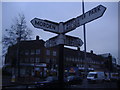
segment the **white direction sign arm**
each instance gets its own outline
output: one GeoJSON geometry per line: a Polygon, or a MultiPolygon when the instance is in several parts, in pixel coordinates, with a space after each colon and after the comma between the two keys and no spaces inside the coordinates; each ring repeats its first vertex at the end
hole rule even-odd
{"type": "Polygon", "coordinates": [[[61,33],[66,33],[73,30],[78,27],[82,25],[92,21],[102,16],[104,13],[106,9],[107,8],[101,5],[98,6],[90,10],[84,14],[81,15],[75,18],[69,20],[65,22],[64,23],[64,32],[61,33]]]}
{"type": "Polygon", "coordinates": [[[45,42],[45,47],[48,47],[46,48],[51,47],[61,44],[64,44],[65,35],[61,34],[59,34],[59,35],[51,38],[45,42]]]}
{"type": "Polygon", "coordinates": [[[56,37],[51,38],[45,42],[45,46],[46,48],[53,47],[57,45],[57,40],[58,36],[54,36],[56,37]]]}
{"type": "Polygon", "coordinates": [[[36,28],[39,28],[45,30],[43,31],[47,31],[55,33],[59,33],[59,32],[58,28],[59,24],[51,21],[39,19],[37,18],[35,18],[31,20],[32,25],[36,28]]]}
{"type": "Polygon", "coordinates": [[[71,36],[65,35],[65,40],[64,44],[70,46],[72,46],[79,47],[83,45],[83,42],[80,38],[71,36]]]}
{"type": "Polygon", "coordinates": [[[62,44],[69,46],[72,46],[79,47],[83,45],[83,42],[80,38],[66,35],[60,34],[59,35],[52,38],[51,38],[45,42],[45,47],[50,48],[48,47],[53,47],[57,45],[62,44]]]}
{"type": "Polygon", "coordinates": [[[101,17],[101,15],[102,17],[106,9],[107,8],[101,5],[98,6],[90,10],[84,14],[80,16],[79,16],[75,19],[80,21],[80,24],[78,25],[82,25],[92,21],[96,19],[101,17]]]}

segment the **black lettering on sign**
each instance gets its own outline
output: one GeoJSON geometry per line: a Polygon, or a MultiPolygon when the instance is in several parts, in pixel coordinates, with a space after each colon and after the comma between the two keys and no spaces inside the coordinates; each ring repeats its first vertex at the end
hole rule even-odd
{"type": "Polygon", "coordinates": [[[89,16],[94,14],[100,11],[100,7],[101,6],[97,7],[89,11],[89,16]]]}
{"type": "Polygon", "coordinates": [[[65,27],[65,30],[72,30],[76,28],[78,25],[79,27],[79,21],[75,18],[71,20],[66,23],[64,27],[65,27]]]}
{"type": "Polygon", "coordinates": [[[100,11],[100,5],[97,9],[97,11],[100,11]]]}
{"type": "Polygon", "coordinates": [[[51,25],[51,29],[54,29],[54,31],[56,27],[53,25],[51,25]]]}
{"type": "Polygon", "coordinates": [[[42,22],[35,20],[35,25],[41,26],[42,27],[51,29],[55,30],[56,28],[56,26],[48,23],[42,22]]]}
{"type": "Polygon", "coordinates": [[[37,23],[39,26],[43,26],[44,24],[43,23],[38,21],[37,23]]]}
{"type": "Polygon", "coordinates": [[[44,23],[42,23],[42,27],[46,27],[46,24],[44,23]]]}
{"type": "Polygon", "coordinates": [[[35,25],[39,25],[39,21],[38,23],[35,19],[35,25]]]}
{"type": "Polygon", "coordinates": [[[85,18],[85,14],[84,13],[81,17],[83,20],[85,18]]]}
{"type": "Polygon", "coordinates": [[[76,26],[77,28],[80,24],[80,22],[78,21],[80,21],[77,17],[76,19],[76,26]]]}
{"type": "Polygon", "coordinates": [[[46,28],[51,28],[49,24],[45,23],[46,24],[46,28]]]}

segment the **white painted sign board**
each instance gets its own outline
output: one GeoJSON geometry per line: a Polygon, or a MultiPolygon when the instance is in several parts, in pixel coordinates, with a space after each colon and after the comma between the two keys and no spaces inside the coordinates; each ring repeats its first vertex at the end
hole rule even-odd
{"type": "Polygon", "coordinates": [[[73,30],[82,25],[92,21],[102,16],[104,13],[106,9],[107,8],[101,5],[98,6],[90,10],[84,14],[81,15],[75,18],[73,18],[63,23],[63,28],[64,26],[63,30],[59,30],[59,24],[58,23],[46,20],[44,20],[36,18],[32,19],[31,22],[34,27],[37,28],[44,29],[42,30],[47,31],[59,34],[64,33],[66,33],[73,30]]]}
{"type": "Polygon", "coordinates": [[[75,18],[73,18],[69,20],[66,22],[64,22],[64,31],[60,33],[66,33],[73,30],[82,25],[92,21],[102,16],[104,13],[106,9],[107,8],[101,5],[100,5],[96,7],[91,10],[90,10],[84,14],[81,15],[75,18]]]}
{"type": "Polygon", "coordinates": [[[69,46],[73,46],[78,47],[83,45],[83,42],[80,38],[71,36],[65,35],[60,34],[60,35],[54,37],[49,39],[49,40],[46,41],[45,46],[45,47],[49,48],[47,47],[53,47],[57,45],[62,44],[69,46]]]}
{"type": "Polygon", "coordinates": [[[45,46],[46,48],[53,47],[57,45],[58,45],[57,42],[58,38],[57,40],[58,36],[54,36],[56,37],[51,38],[45,42],[45,46]]]}
{"type": "Polygon", "coordinates": [[[58,33],[59,31],[58,27],[59,25],[59,24],[51,21],[39,19],[37,18],[35,18],[31,20],[32,25],[36,28],[39,28],[44,30],[45,31],[53,32],[54,33],[58,33]]]}
{"type": "Polygon", "coordinates": [[[83,45],[83,42],[80,38],[71,36],[65,35],[64,44],[68,46],[73,46],[78,47],[83,45]]]}
{"type": "Polygon", "coordinates": [[[92,21],[102,16],[104,13],[106,9],[107,8],[101,5],[98,6],[90,10],[84,14],[81,15],[75,18],[73,18],[65,22],[62,22],[58,23],[46,20],[44,20],[36,18],[32,19],[31,22],[34,27],[37,28],[43,29],[45,31],[54,32],[52,33],[57,33],[58,35],[58,36],[51,38],[50,39],[46,41],[45,46],[48,47],[52,47],[60,44],[64,44],[70,46],[74,46],[79,47],[77,46],[82,46],[83,44],[82,40],[76,37],[69,36],[65,35],[64,34],[75,29],[80,26],[92,21]]]}

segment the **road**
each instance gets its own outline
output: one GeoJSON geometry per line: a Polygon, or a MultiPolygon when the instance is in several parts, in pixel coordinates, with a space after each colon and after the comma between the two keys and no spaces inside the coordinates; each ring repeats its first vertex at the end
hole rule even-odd
{"type": "Polygon", "coordinates": [[[117,83],[115,82],[102,82],[92,83],[88,83],[86,79],[84,79],[82,84],[80,85],[71,85],[71,88],[117,88],[117,83]]]}
{"type": "MultiPolygon", "coordinates": [[[[73,89],[74,90],[76,88],[87,88],[85,89],[89,88],[87,89],[92,88],[96,88],[94,89],[99,88],[104,88],[102,89],[107,88],[105,89],[110,88],[117,88],[117,83],[115,82],[104,82],[92,83],[88,83],[86,79],[84,79],[82,83],[83,84],[73,85],[66,87],[67,88],[73,89]]],[[[20,85],[16,86],[11,87],[13,88],[27,88],[27,86],[25,85],[20,85]]],[[[29,86],[29,85],[28,84],[28,86],[29,86]]],[[[31,88],[31,85],[30,86],[31,88]]],[[[34,85],[33,86],[34,88],[34,85]]],[[[52,86],[52,88],[53,88],[53,87],[52,86]]]]}

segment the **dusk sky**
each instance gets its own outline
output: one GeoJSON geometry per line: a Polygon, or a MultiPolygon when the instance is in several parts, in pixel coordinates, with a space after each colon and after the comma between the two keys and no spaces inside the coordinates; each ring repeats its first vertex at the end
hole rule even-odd
{"type": "MultiPolygon", "coordinates": [[[[27,23],[27,25],[33,32],[33,39],[35,39],[36,35],[39,35],[41,39],[45,40],[45,41],[57,35],[57,34],[52,33],[45,31],[44,31],[41,29],[34,28],[34,27],[30,22],[32,19],[36,17],[36,18],[45,19],[55,22],[64,22],[68,20],[76,17],[81,15],[82,13],[82,6],[81,2],[3,2],[2,5],[2,26],[3,34],[5,34],[4,31],[5,29],[9,29],[12,24],[14,23],[15,17],[18,17],[18,14],[21,13],[25,15],[27,23]]],[[[86,36],[87,48],[87,52],[90,52],[90,50],[93,50],[94,53],[97,54],[111,53],[115,58],[118,58],[118,3],[116,2],[85,2],[85,12],[89,11],[90,10],[99,5],[102,5],[106,7],[107,8],[103,16],[93,21],[86,24],[86,36]]],[[[81,26],[66,34],[67,35],[78,37],[84,40],[83,35],[83,26],[81,26]]],[[[84,45],[82,45],[81,49],[83,52],[84,48],[84,45]]]]}

